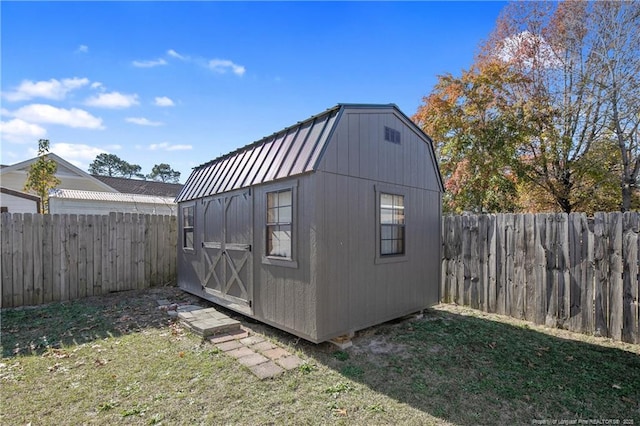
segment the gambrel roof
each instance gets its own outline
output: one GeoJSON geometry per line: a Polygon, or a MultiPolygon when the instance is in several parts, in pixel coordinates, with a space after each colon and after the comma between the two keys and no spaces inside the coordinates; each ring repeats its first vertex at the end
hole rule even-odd
{"type": "MultiPolygon", "coordinates": [[[[392,108],[403,117],[405,122],[430,141],[426,135],[394,104],[339,104],[329,109],[237,150],[194,168],[181,191],[176,198],[176,202],[187,201],[298,175],[316,170],[327,146],[345,108],[387,109],[392,108]]],[[[441,188],[442,181],[438,169],[437,174],[441,188]]],[[[435,165],[435,156],[431,149],[435,165]]]]}

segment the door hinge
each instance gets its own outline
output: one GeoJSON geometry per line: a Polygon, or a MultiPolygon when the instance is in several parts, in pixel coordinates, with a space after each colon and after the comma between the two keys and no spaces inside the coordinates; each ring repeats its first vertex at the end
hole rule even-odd
{"type": "Polygon", "coordinates": [[[250,299],[248,302],[250,309],[252,306],[252,302],[250,299]]]}
{"type": "Polygon", "coordinates": [[[251,252],[252,250],[252,246],[250,243],[248,246],[248,251],[251,252]]]}

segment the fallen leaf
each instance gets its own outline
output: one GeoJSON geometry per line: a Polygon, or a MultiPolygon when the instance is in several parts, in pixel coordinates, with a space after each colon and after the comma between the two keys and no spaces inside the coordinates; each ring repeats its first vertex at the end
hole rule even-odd
{"type": "Polygon", "coordinates": [[[94,362],[95,365],[98,366],[104,366],[107,362],[107,360],[103,359],[96,359],[94,362]]]}
{"type": "Polygon", "coordinates": [[[542,351],[547,352],[551,349],[548,347],[537,347],[539,348],[535,348],[539,351],[542,351]]]}
{"type": "Polygon", "coordinates": [[[185,354],[184,352],[179,352],[179,354],[178,354],[180,358],[182,358],[186,355],[185,354]]]}
{"type": "Polygon", "coordinates": [[[568,356],[564,359],[566,359],[566,361],[573,361],[574,359],[574,357],[572,356],[568,356]]]}
{"type": "Polygon", "coordinates": [[[616,384],[614,384],[613,383],[612,388],[617,389],[622,389],[620,385],[616,384]]]}
{"type": "Polygon", "coordinates": [[[622,401],[635,405],[635,401],[633,399],[623,396],[621,397],[622,401]]]}
{"type": "Polygon", "coordinates": [[[61,364],[57,363],[52,366],[48,367],[48,371],[50,372],[54,372],[58,370],[60,368],[61,364]]]}
{"type": "Polygon", "coordinates": [[[334,412],[339,415],[342,416],[347,416],[347,410],[345,409],[335,409],[334,412]]]}

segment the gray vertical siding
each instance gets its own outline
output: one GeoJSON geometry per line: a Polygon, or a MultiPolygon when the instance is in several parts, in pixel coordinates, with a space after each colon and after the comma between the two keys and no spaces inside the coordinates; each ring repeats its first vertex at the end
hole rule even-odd
{"type": "Polygon", "coordinates": [[[348,109],[344,112],[315,174],[316,220],[318,228],[317,250],[318,337],[319,341],[357,330],[419,310],[438,302],[440,267],[440,220],[441,184],[429,143],[406,122],[406,118],[390,109],[386,111],[348,109]],[[406,261],[376,264],[376,215],[377,203],[375,186],[381,182],[388,191],[396,190],[405,194],[406,212],[406,261]],[[401,144],[395,144],[384,140],[385,125],[401,132],[401,144]]]}
{"type": "Polygon", "coordinates": [[[317,281],[317,295],[318,337],[319,341],[357,330],[416,311],[437,303],[439,295],[440,259],[440,194],[435,191],[397,186],[405,194],[406,222],[406,261],[376,264],[376,195],[374,181],[329,173],[319,172],[315,175],[318,201],[316,209],[318,240],[316,277],[317,281]]]}
{"type": "Polygon", "coordinates": [[[316,256],[315,245],[311,244],[315,230],[314,221],[315,200],[313,189],[314,175],[305,175],[273,184],[256,187],[254,191],[254,223],[255,227],[254,272],[254,315],[264,321],[281,327],[311,340],[317,340],[316,315],[317,303],[315,278],[312,274],[312,264],[309,260],[316,256]],[[293,236],[295,243],[293,255],[298,264],[296,268],[265,264],[262,259],[265,254],[266,222],[266,193],[284,188],[295,185],[295,194],[293,236]]]}
{"type": "Polygon", "coordinates": [[[442,188],[435,158],[427,141],[413,129],[414,125],[392,108],[386,110],[369,111],[371,110],[346,109],[334,132],[333,139],[328,145],[318,168],[323,171],[384,182],[427,189],[440,192],[442,188]],[[384,125],[401,131],[401,145],[395,144],[384,140],[384,125]]]}

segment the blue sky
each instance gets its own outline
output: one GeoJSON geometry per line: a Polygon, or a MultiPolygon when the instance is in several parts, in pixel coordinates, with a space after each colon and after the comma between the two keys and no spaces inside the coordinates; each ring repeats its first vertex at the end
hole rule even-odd
{"type": "Polygon", "coordinates": [[[181,181],[186,181],[192,167],[236,149],[340,103],[395,103],[409,116],[413,114],[435,83],[438,74],[457,73],[470,66],[480,41],[487,38],[505,2],[259,2],[1,2],[0,7],[1,20],[1,164],[11,164],[33,157],[40,138],[50,139],[53,151],[85,170],[99,152],[112,153],[129,162],[140,165],[147,174],[154,164],[167,163],[182,173],[181,181]]]}

